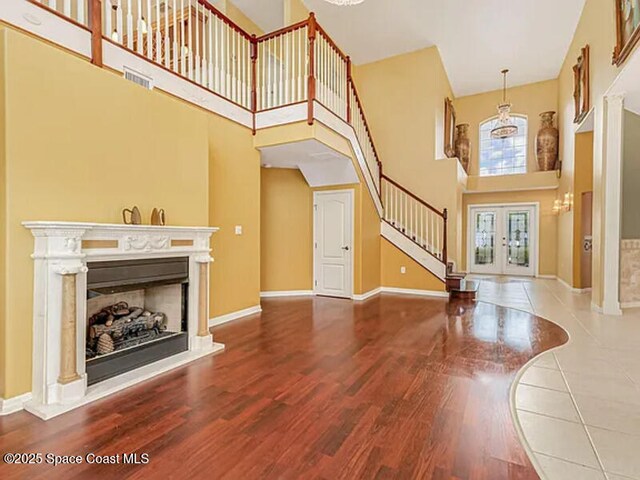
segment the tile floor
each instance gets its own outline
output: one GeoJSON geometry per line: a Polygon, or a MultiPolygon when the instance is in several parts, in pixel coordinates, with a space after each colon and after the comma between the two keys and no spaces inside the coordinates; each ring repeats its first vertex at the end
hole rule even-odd
{"type": "Polygon", "coordinates": [[[565,328],[571,336],[569,343],[552,352],[543,354],[526,368],[515,387],[515,414],[521,428],[525,443],[542,475],[550,480],[611,480],[640,479],[640,309],[628,310],[620,317],[598,314],[591,310],[589,294],[573,292],[555,280],[500,277],[473,277],[480,280],[479,300],[524,310],[553,321],[565,328]]]}

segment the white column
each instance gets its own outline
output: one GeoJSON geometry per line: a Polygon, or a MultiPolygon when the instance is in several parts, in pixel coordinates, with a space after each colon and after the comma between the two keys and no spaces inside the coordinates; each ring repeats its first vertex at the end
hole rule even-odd
{"type": "Polygon", "coordinates": [[[620,315],[619,287],[620,277],[619,271],[621,230],[621,201],[623,149],[624,95],[612,95],[605,98],[606,117],[605,124],[605,155],[603,178],[604,185],[603,224],[603,313],[610,315],[620,315]]]}

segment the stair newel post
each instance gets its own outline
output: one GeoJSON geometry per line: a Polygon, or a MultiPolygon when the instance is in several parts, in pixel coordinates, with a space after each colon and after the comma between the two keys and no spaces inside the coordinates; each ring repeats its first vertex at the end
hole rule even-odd
{"type": "Polygon", "coordinates": [[[314,108],[313,103],[315,99],[316,91],[315,64],[315,44],[317,33],[317,25],[315,15],[312,11],[310,15],[308,22],[309,57],[308,88],[308,124],[312,126],[314,119],[314,108]]]}
{"type": "Polygon", "coordinates": [[[257,70],[258,48],[257,36],[254,33],[251,38],[251,110],[253,113],[253,133],[255,136],[256,130],[256,126],[255,115],[257,112],[257,70]]]}
{"type": "Polygon", "coordinates": [[[347,93],[346,97],[347,103],[347,123],[351,124],[352,113],[351,108],[352,110],[351,101],[351,93],[352,71],[352,65],[350,56],[347,56],[347,93]]]}
{"type": "Polygon", "coordinates": [[[88,5],[89,26],[91,33],[91,48],[92,54],[91,63],[102,68],[103,64],[102,39],[102,0],[89,0],[88,5]]]}
{"type": "Polygon", "coordinates": [[[443,259],[442,259],[445,265],[446,266],[448,262],[447,255],[447,226],[448,212],[446,208],[443,211],[443,219],[444,223],[443,228],[443,244],[442,255],[443,259]]]}

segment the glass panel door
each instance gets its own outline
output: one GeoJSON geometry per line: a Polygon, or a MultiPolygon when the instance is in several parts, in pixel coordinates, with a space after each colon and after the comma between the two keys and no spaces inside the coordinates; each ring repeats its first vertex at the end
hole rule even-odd
{"type": "Polygon", "coordinates": [[[481,207],[472,207],[470,211],[471,226],[469,232],[470,238],[469,244],[470,252],[469,257],[470,269],[472,273],[517,275],[535,276],[535,253],[534,248],[535,206],[510,206],[509,205],[491,208],[481,207]]]}
{"type": "Polygon", "coordinates": [[[534,207],[526,206],[528,207],[505,207],[504,212],[506,245],[504,274],[527,275],[534,276],[534,271],[532,245],[532,221],[534,214],[534,207]]]}
{"type": "Polygon", "coordinates": [[[498,264],[497,246],[498,234],[498,214],[496,209],[481,209],[472,209],[472,223],[471,256],[471,271],[481,273],[500,273],[500,268],[498,264]]]}

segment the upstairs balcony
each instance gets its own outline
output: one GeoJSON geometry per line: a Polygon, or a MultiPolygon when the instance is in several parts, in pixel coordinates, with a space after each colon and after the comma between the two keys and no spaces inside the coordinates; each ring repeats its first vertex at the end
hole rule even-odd
{"type": "Polygon", "coordinates": [[[271,127],[302,122],[323,124],[349,141],[362,178],[373,200],[379,215],[438,262],[443,277],[447,259],[446,240],[447,224],[446,213],[400,189],[393,190],[388,178],[383,189],[382,165],[353,78],[350,58],[338,47],[312,14],[306,20],[261,36],[251,35],[224,14],[204,0],[14,0],[0,3],[0,20],[17,27],[88,59],[98,67],[107,68],[146,88],[156,88],[257,131],[271,127]]]}

